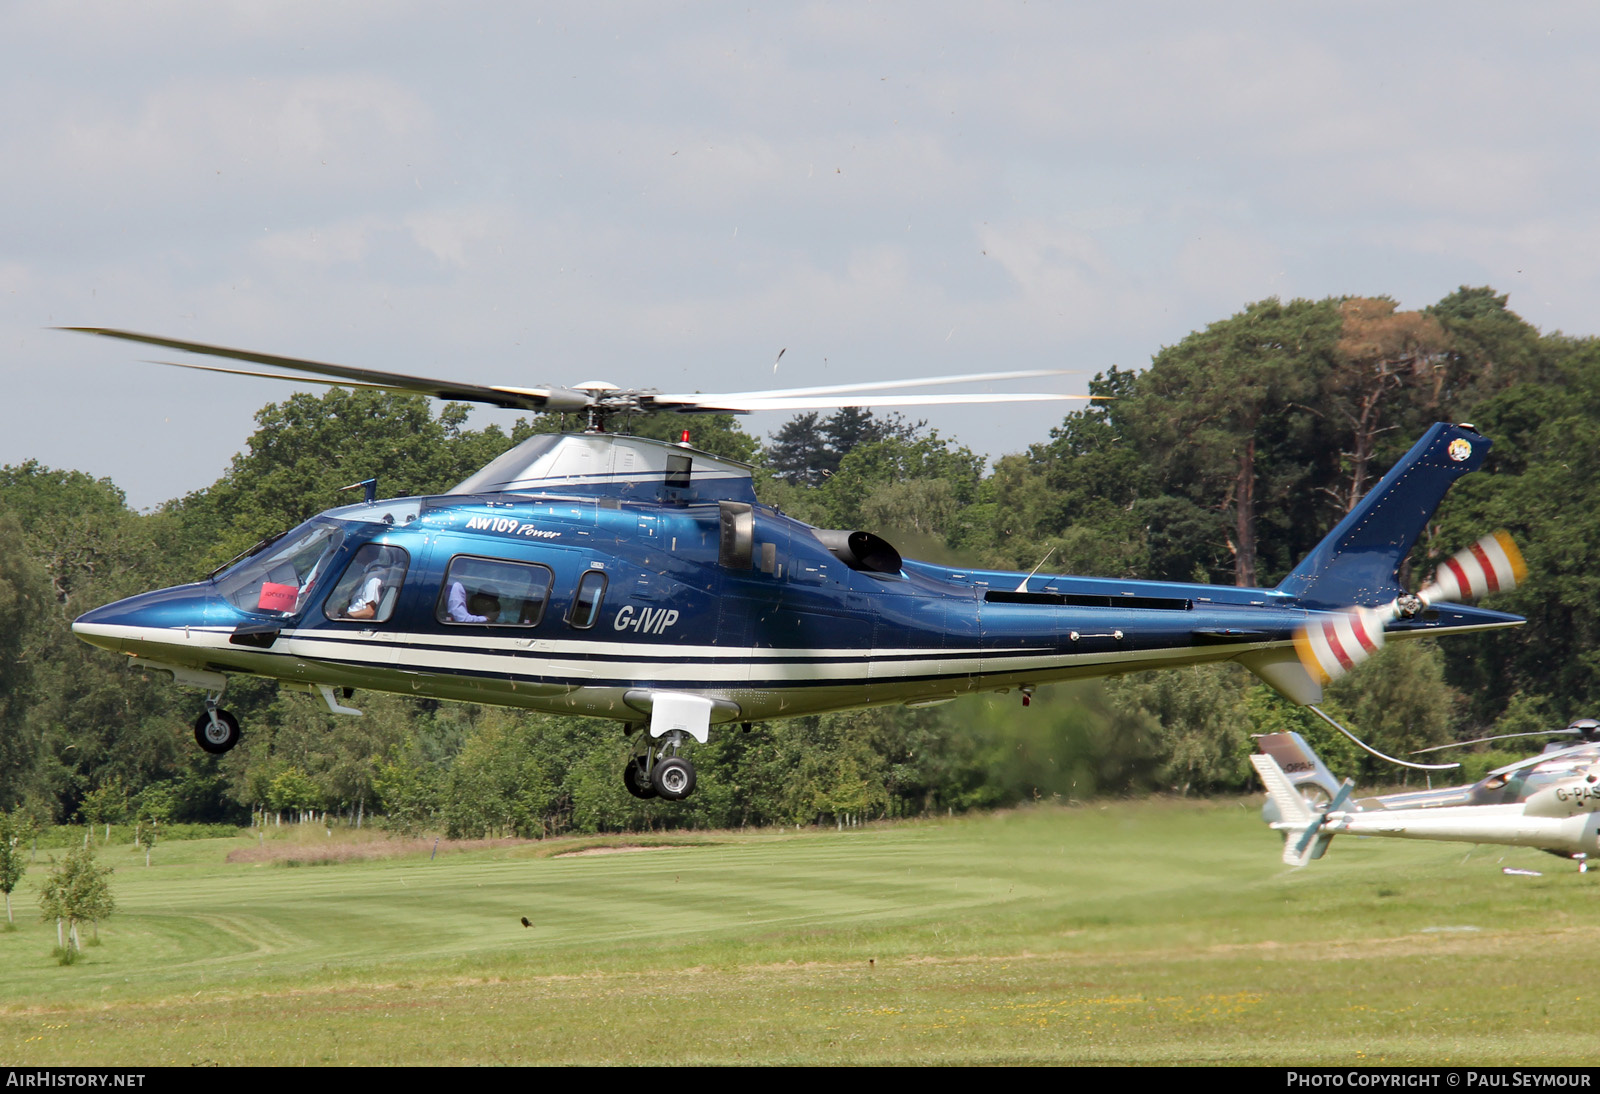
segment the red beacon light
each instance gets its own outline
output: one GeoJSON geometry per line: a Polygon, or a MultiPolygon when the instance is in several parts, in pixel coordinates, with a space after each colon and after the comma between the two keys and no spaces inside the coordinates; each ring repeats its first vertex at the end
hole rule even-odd
{"type": "Polygon", "coordinates": [[[681,432],[680,440],[677,442],[680,447],[692,447],[690,440],[690,429],[684,428],[681,432]]]}

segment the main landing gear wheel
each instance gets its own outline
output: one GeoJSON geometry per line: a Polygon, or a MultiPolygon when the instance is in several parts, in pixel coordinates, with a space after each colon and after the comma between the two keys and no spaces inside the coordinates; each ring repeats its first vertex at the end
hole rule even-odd
{"type": "Polygon", "coordinates": [[[647,799],[657,797],[657,792],[652,783],[643,757],[634,757],[625,766],[623,777],[624,784],[629,793],[636,798],[647,799]]]}
{"type": "Polygon", "coordinates": [[[229,751],[238,743],[241,733],[237,720],[229,711],[218,709],[214,713],[209,711],[202,712],[195,724],[195,739],[202,749],[213,754],[221,754],[229,751]]]}
{"type": "Polygon", "coordinates": [[[656,793],[665,800],[676,801],[682,800],[689,796],[695,788],[696,780],[695,770],[689,761],[680,757],[675,756],[659,761],[655,766],[650,778],[656,793]]]}

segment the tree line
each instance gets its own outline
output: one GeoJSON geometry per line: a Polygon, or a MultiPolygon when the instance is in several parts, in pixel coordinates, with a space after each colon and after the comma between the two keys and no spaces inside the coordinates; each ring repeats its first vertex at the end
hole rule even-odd
{"type": "MultiPolygon", "coordinates": [[[[1342,775],[1395,778],[1237,667],[1186,669],[1048,689],[1025,711],[1013,695],[977,697],[932,710],[885,708],[805,718],[717,735],[699,751],[705,776],[695,797],[674,805],[629,798],[617,777],[628,748],[614,723],[380,695],[363,695],[364,719],[333,718],[314,700],[241,675],[230,683],[229,703],[250,728],[239,748],[218,759],[192,747],[195,695],[72,638],[69,622],[87,609],[136,592],[197,579],[255,543],[347,499],[338,488],[377,473],[382,495],[441,493],[528,434],[575,427],[558,416],[472,430],[466,406],[378,392],[335,389],[320,397],[298,394],[259,411],[256,430],[217,483],[144,514],[130,510],[113,481],[29,462],[0,469],[0,806],[44,822],[231,821],[319,812],[465,836],[697,826],[830,823],[1110,793],[1239,791],[1250,787],[1250,734],[1291,727],[1306,733],[1342,775]]],[[[1491,288],[1464,288],[1428,308],[1406,312],[1385,297],[1258,302],[1156,353],[1146,369],[1108,369],[1090,387],[1110,399],[1067,414],[1050,435],[989,465],[980,456],[918,423],[858,410],[796,416],[763,445],[726,416],[695,421],[696,446],[756,464],[761,499],[819,527],[872,529],[912,556],[957,563],[1112,576],[1271,586],[1284,576],[1434,420],[1471,421],[1495,443],[1485,470],[1454,488],[1401,574],[1414,587],[1438,560],[1491,528],[1510,528],[1530,563],[1527,584],[1492,603],[1530,619],[1518,632],[1396,644],[1330,692],[1329,705],[1382,751],[1394,753],[1495,730],[1549,729],[1592,711],[1600,693],[1595,596],[1600,491],[1586,448],[1600,421],[1600,342],[1533,329],[1491,288]]],[[[643,415],[632,431],[675,440],[680,421],[643,415]]]]}

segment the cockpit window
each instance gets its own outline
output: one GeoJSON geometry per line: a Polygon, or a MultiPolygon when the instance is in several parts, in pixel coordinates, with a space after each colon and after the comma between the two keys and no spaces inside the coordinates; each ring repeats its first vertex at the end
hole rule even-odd
{"type": "Polygon", "coordinates": [[[383,622],[391,618],[408,566],[408,554],[401,548],[369,542],[358,549],[324,604],[324,613],[329,619],[383,622]]]}
{"type": "Polygon", "coordinates": [[[343,530],[338,524],[317,520],[306,523],[247,558],[235,564],[216,578],[219,594],[240,609],[285,617],[295,615],[302,609],[306,597],[343,541],[343,530]]]}
{"type": "Polygon", "coordinates": [[[541,621],[553,580],[553,572],[547,566],[468,556],[458,556],[450,561],[436,611],[436,618],[443,623],[533,627],[541,621]]]}
{"type": "Polygon", "coordinates": [[[593,626],[598,619],[600,608],[607,582],[606,573],[596,570],[589,570],[582,575],[575,594],[569,618],[570,625],[576,629],[586,629],[593,626]]]}

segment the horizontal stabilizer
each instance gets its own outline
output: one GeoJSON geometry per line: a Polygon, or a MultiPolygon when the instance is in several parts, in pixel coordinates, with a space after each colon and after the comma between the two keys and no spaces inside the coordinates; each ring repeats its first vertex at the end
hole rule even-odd
{"type": "Polygon", "coordinates": [[[1266,787],[1269,796],[1277,807],[1283,823],[1303,828],[1312,822],[1313,816],[1309,807],[1273,757],[1257,753],[1251,755],[1250,759],[1266,787]]]}

